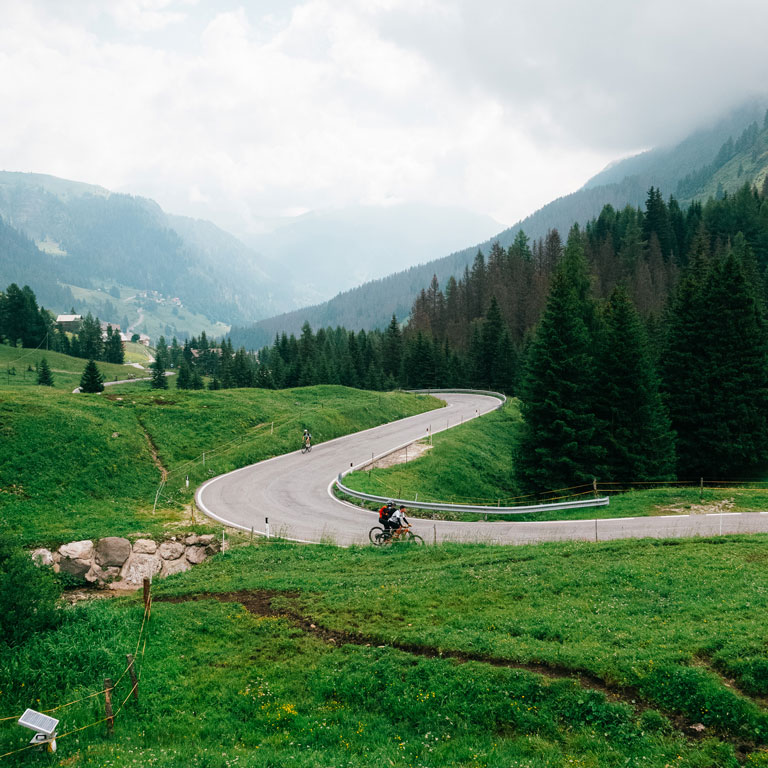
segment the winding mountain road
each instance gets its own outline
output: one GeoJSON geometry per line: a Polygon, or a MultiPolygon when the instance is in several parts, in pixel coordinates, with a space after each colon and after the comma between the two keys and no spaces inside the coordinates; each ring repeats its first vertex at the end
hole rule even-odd
{"type": "MultiPolygon", "coordinates": [[[[446,407],[315,445],[308,455],[298,451],[261,462],[209,480],[198,489],[195,497],[198,508],[210,517],[233,527],[264,535],[268,518],[270,534],[306,542],[328,541],[342,546],[368,543],[367,532],[377,522],[377,514],[337,500],[329,493],[329,486],[340,472],[424,437],[489,412],[500,406],[497,399],[486,395],[440,393],[446,407]]],[[[732,533],[768,532],[768,513],[691,515],[593,520],[537,522],[480,522],[474,523],[420,520],[409,514],[415,530],[428,542],[449,540],[510,544],[558,540],[601,540],[621,538],[704,536],[732,533]]]]}

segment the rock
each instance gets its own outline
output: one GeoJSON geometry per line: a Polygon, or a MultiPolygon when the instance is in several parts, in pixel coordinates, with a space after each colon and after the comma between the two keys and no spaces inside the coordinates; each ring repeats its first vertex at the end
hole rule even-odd
{"type": "Polygon", "coordinates": [[[95,558],[97,564],[103,567],[107,567],[122,566],[131,554],[131,545],[129,539],[118,537],[106,537],[101,539],[97,542],[95,558]]]}
{"type": "Polygon", "coordinates": [[[54,564],[53,554],[50,550],[43,548],[38,548],[31,553],[31,556],[34,562],[39,566],[50,566],[54,564]]]}
{"type": "Polygon", "coordinates": [[[93,542],[90,540],[83,540],[66,544],[59,547],[59,552],[63,558],[87,560],[91,558],[93,553],[93,542]]]}
{"type": "Polygon", "coordinates": [[[80,559],[63,557],[59,564],[59,570],[72,576],[80,578],[85,576],[91,568],[91,561],[80,559]]]}
{"type": "Polygon", "coordinates": [[[144,578],[150,578],[161,571],[162,567],[162,560],[155,554],[138,553],[134,552],[123,567],[121,573],[121,581],[134,585],[142,584],[144,578]]]}
{"type": "Polygon", "coordinates": [[[199,545],[208,546],[216,539],[215,535],[211,534],[207,534],[203,535],[200,535],[197,542],[199,545]]]}
{"type": "Polygon", "coordinates": [[[164,577],[189,570],[193,566],[184,558],[180,558],[173,560],[167,560],[163,562],[163,568],[161,574],[164,577]]]}
{"type": "Polygon", "coordinates": [[[165,560],[173,561],[183,557],[185,550],[184,545],[176,541],[165,541],[159,545],[159,555],[165,560]]]}
{"type": "Polygon", "coordinates": [[[198,542],[198,536],[194,534],[191,534],[185,537],[184,542],[187,546],[195,546],[198,542]]]}
{"type": "Polygon", "coordinates": [[[89,571],[85,575],[85,580],[91,583],[96,583],[102,585],[110,582],[117,578],[120,574],[120,568],[116,566],[111,566],[104,568],[100,567],[98,564],[94,563],[89,571]]]}
{"type": "Polygon", "coordinates": [[[156,542],[150,539],[137,539],[133,546],[133,554],[155,554],[157,550],[157,546],[156,542]]]}
{"type": "Polygon", "coordinates": [[[198,564],[203,562],[207,556],[205,547],[199,546],[189,546],[186,551],[186,559],[192,564],[198,564]]]}

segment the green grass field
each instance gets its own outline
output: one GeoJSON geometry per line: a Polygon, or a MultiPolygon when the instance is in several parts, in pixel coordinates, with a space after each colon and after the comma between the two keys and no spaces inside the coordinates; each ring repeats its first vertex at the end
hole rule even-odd
{"type": "MultiPolygon", "coordinates": [[[[106,738],[101,698],[86,699],[56,712],[62,734],[97,723],[59,739],[58,764],[70,766],[274,766],[565,767],[730,768],[768,765],[766,632],[768,612],[766,536],[705,540],[550,544],[504,548],[473,545],[381,550],[304,546],[275,541],[225,552],[190,572],[155,584],[151,618],[141,638],[142,610],[139,600],[101,601],[67,610],[64,625],[0,655],[0,717],[14,715],[31,705],[44,710],[101,689],[105,676],[117,680],[115,736],[106,738]],[[136,650],[141,673],[139,705],[128,700],[125,654],[136,650]]],[[[0,723],[0,754],[25,746],[30,735],[11,720],[0,723]]],[[[51,765],[49,755],[28,752],[8,758],[24,765],[51,765]]]]}
{"type": "MultiPolygon", "coordinates": [[[[433,447],[417,459],[389,467],[354,472],[344,477],[344,484],[350,488],[379,496],[425,501],[494,506],[510,506],[541,503],[540,498],[520,496],[515,488],[513,458],[520,418],[518,401],[510,400],[501,409],[434,436],[433,447]]],[[[747,512],[768,510],[768,487],[750,489],[719,482],[717,488],[679,487],[659,487],[614,493],[615,487],[597,484],[600,495],[610,494],[610,506],[512,515],[488,516],[489,521],[520,521],[606,518],[710,512],[747,512]]],[[[483,519],[483,515],[419,510],[416,515],[423,518],[473,521],[483,519]]],[[[578,488],[574,492],[591,494],[591,488],[578,488]]],[[[373,509],[379,505],[372,503],[366,506],[373,509]]],[[[362,503],[350,496],[349,501],[362,503]]]]}
{"type": "MultiPolygon", "coordinates": [[[[45,350],[22,349],[0,344],[0,392],[27,388],[42,389],[37,383],[36,367],[44,356],[52,372],[54,380],[53,390],[71,392],[78,386],[87,361],[83,359],[45,350]]],[[[141,378],[151,374],[131,366],[96,362],[106,382],[131,378],[141,378]]],[[[139,356],[134,348],[142,345],[129,344],[133,358],[139,356]]],[[[144,354],[143,361],[148,360],[144,354]]],[[[142,360],[135,360],[143,364],[142,360]]]]}
{"type": "Polygon", "coordinates": [[[267,390],[185,391],[134,391],[96,395],[73,395],[42,386],[7,388],[0,398],[0,535],[17,537],[25,545],[61,544],[66,541],[112,535],[135,537],[140,534],[160,535],[175,525],[190,527],[190,504],[195,487],[207,477],[296,449],[304,425],[309,426],[317,443],[436,407],[440,402],[428,397],[394,393],[373,393],[326,385],[276,392],[267,390]],[[156,515],[151,512],[161,477],[160,465],[171,474],[156,515]],[[199,458],[206,451],[205,466],[199,458]],[[188,473],[190,488],[184,482],[188,473]]]}

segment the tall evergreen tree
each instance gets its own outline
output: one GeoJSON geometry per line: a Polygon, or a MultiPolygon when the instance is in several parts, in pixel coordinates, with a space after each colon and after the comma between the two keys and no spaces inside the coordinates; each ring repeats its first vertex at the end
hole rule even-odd
{"type": "Polygon", "coordinates": [[[165,374],[165,370],[162,358],[157,358],[150,366],[152,371],[151,376],[151,389],[168,389],[169,385],[168,380],[165,374]]]}
{"type": "Polygon", "coordinates": [[[606,480],[623,482],[673,479],[675,470],[674,437],[670,427],[669,418],[660,396],[658,379],[643,327],[626,289],[620,286],[613,293],[605,308],[604,317],[605,321],[600,345],[598,414],[605,425],[600,441],[606,446],[606,480]]]}
{"type": "Polygon", "coordinates": [[[90,359],[87,364],[80,379],[80,388],[82,393],[98,393],[104,390],[103,377],[94,360],[90,359]]]}
{"type": "Polygon", "coordinates": [[[527,369],[521,393],[524,420],[516,458],[516,474],[521,490],[538,493],[583,483],[601,474],[604,450],[599,443],[597,434],[601,426],[594,412],[594,376],[593,339],[585,319],[593,315],[592,309],[584,304],[590,301],[580,289],[588,279],[586,272],[577,270],[581,260],[563,258],[554,277],[545,311],[528,354],[527,369]]]}
{"type": "Polygon", "coordinates": [[[191,389],[191,373],[190,368],[186,360],[182,359],[177,370],[176,383],[176,389],[191,389]]]}
{"type": "Polygon", "coordinates": [[[54,381],[52,373],[45,357],[42,357],[38,366],[37,375],[37,385],[54,386],[54,381]]]}
{"type": "Polygon", "coordinates": [[[670,313],[668,341],[664,359],[664,381],[673,427],[677,433],[678,475],[690,480],[700,477],[739,479],[760,474],[768,461],[768,351],[764,318],[753,288],[746,279],[744,267],[733,251],[715,259],[706,267],[700,262],[682,280],[670,313]]]}

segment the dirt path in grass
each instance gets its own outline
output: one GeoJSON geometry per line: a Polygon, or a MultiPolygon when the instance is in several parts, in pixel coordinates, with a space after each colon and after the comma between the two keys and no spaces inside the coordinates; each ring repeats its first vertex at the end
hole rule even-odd
{"type": "Polygon", "coordinates": [[[151,436],[145,426],[137,416],[137,421],[145,437],[154,463],[160,472],[162,481],[163,482],[167,481],[168,471],[164,466],[161,461],[158,454],[157,448],[151,436]]]}
{"type": "MultiPolygon", "coordinates": [[[[226,603],[239,603],[253,615],[261,617],[284,618],[300,629],[334,647],[350,644],[368,647],[393,648],[408,653],[429,658],[451,659],[458,663],[477,662],[494,666],[531,672],[551,679],[568,679],[574,681],[587,690],[596,690],[604,694],[610,702],[627,704],[637,715],[652,707],[658,710],[658,705],[645,702],[638,691],[630,687],[614,685],[586,671],[539,663],[522,663],[489,655],[422,645],[400,641],[385,641],[374,635],[331,629],[316,623],[299,611],[291,607],[274,607],[272,602],[275,597],[297,603],[300,595],[294,592],[283,592],[275,590],[242,590],[228,593],[206,593],[178,596],[158,596],[154,601],[176,603],[216,600],[226,603]]],[[[694,741],[714,736],[713,730],[676,712],[663,712],[681,733],[694,741]]],[[[732,744],[743,762],[747,755],[755,749],[755,744],[750,744],[727,733],[717,733],[718,737],[732,744]]]]}

